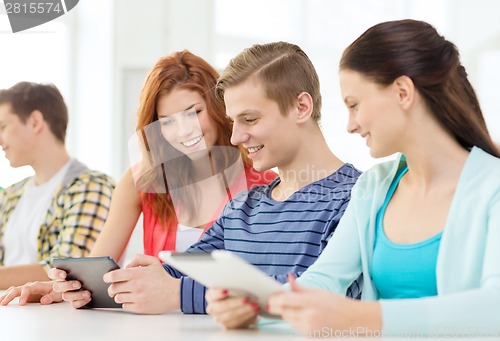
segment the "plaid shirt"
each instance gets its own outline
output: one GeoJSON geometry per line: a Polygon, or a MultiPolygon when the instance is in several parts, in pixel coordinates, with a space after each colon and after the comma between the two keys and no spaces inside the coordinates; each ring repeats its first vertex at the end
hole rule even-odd
{"type": "MultiPolygon", "coordinates": [[[[111,198],[114,187],[114,181],[105,174],[91,170],[76,160],[72,160],[66,175],[56,191],[40,227],[38,237],[38,262],[47,269],[52,268],[51,259],[55,257],[82,257],[89,254],[106,220],[110,206],[111,198]]],[[[4,264],[4,251],[3,238],[7,222],[14,210],[24,191],[28,178],[0,191],[0,266],[4,264]]]]}

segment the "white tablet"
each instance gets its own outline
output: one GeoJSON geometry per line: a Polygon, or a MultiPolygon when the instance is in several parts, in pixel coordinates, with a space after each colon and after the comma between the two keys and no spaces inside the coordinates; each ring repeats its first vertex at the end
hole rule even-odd
{"type": "Polygon", "coordinates": [[[224,250],[217,250],[210,253],[175,253],[168,251],[163,251],[159,253],[158,257],[168,264],[209,288],[216,288],[227,289],[230,295],[245,296],[256,302],[258,302],[261,308],[261,315],[270,316],[265,312],[268,297],[272,294],[283,290],[282,284],[268,275],[258,268],[232,253],[224,250]]]}

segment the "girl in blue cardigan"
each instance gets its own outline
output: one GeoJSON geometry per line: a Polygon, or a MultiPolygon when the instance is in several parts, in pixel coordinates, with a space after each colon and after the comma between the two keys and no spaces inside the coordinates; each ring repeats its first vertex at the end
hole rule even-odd
{"type": "Polygon", "coordinates": [[[291,292],[270,298],[269,308],[272,313],[279,314],[299,331],[308,333],[326,327],[335,335],[350,335],[354,329],[356,335],[438,336],[500,336],[500,154],[490,137],[474,91],[460,62],[457,47],[441,36],[427,23],[409,20],[382,23],[370,28],[345,50],[340,63],[340,80],[342,96],[349,111],[348,131],[364,137],[373,157],[382,157],[401,152],[396,160],[376,166],[362,175],[354,189],[350,203],[336,233],[317,262],[296,281],[291,280],[291,292]],[[345,289],[361,272],[364,276],[362,302],[344,298],[345,289]]]}
{"type": "MultiPolygon", "coordinates": [[[[352,198],[336,232],[317,261],[296,281],[290,277],[290,291],[273,296],[269,301],[268,311],[279,315],[300,333],[310,336],[377,336],[381,334],[399,336],[460,336],[467,335],[500,336],[500,156],[488,133],[475,93],[460,62],[457,47],[441,36],[427,23],[409,20],[381,23],[369,29],[345,50],[340,63],[340,80],[342,95],[349,112],[348,132],[360,134],[366,141],[373,156],[378,158],[400,153],[396,160],[378,165],[362,175],[352,190],[352,198]],[[362,301],[345,298],[346,289],[362,273],[364,277],[362,301]]],[[[207,294],[209,309],[218,321],[227,327],[241,327],[245,325],[238,312],[223,306],[224,300],[219,299],[223,292],[211,289],[207,294]]]]}

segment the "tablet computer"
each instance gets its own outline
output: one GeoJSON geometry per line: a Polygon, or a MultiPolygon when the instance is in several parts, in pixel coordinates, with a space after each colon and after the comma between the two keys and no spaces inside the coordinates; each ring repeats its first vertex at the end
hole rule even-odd
{"type": "Polygon", "coordinates": [[[175,253],[167,251],[160,252],[158,256],[161,260],[209,288],[216,288],[227,289],[229,295],[241,296],[245,296],[259,304],[261,308],[261,314],[267,316],[271,316],[265,312],[268,297],[272,294],[283,290],[282,284],[258,268],[232,253],[224,250],[217,250],[210,253],[175,253]]]}
{"type": "Polygon", "coordinates": [[[91,294],[91,301],[84,307],[89,308],[121,308],[121,304],[116,303],[108,294],[107,290],[110,284],[103,282],[103,275],[112,270],[119,269],[119,267],[112,257],[86,257],[84,258],[54,258],[52,261],[54,267],[65,271],[67,274],[66,280],[78,280],[82,285],[82,290],[88,290],[91,294]]]}

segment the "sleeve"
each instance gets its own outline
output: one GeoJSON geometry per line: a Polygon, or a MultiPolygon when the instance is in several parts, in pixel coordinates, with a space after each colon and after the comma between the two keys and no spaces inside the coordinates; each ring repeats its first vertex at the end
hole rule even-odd
{"type": "MultiPolygon", "coordinates": [[[[173,277],[181,279],[180,292],[181,311],[186,314],[206,314],[205,308],[206,304],[205,295],[206,291],[206,287],[181,273],[174,268],[164,263],[163,266],[168,273],[173,277]]],[[[224,249],[224,215],[222,215],[203,235],[201,239],[185,251],[191,253],[209,253],[215,250],[224,249]]]]}
{"type": "Polygon", "coordinates": [[[41,245],[40,250],[49,249],[49,254],[40,263],[47,271],[52,266],[50,259],[57,257],[83,257],[89,254],[107,218],[110,206],[112,193],[114,189],[114,182],[104,174],[100,176],[90,176],[88,180],[77,180],[65,190],[60,193],[55,200],[54,215],[55,215],[54,226],[50,226],[47,235],[42,237],[39,242],[41,245]]]}
{"type": "Polygon", "coordinates": [[[419,299],[381,300],[383,331],[384,335],[441,336],[457,337],[468,336],[500,336],[500,267],[497,262],[500,257],[500,193],[498,193],[489,210],[489,217],[485,219],[487,226],[485,230],[487,234],[480,288],[452,294],[419,299]]]}
{"type": "MultiPolygon", "coordinates": [[[[333,223],[334,223],[333,227],[324,242],[324,248],[332,237],[340,222],[347,208],[350,201],[350,194],[347,199],[343,202],[339,209],[338,214],[334,218],[333,223]]],[[[347,288],[346,292],[346,296],[352,298],[361,299],[362,290],[363,284],[363,276],[361,273],[358,278],[347,288]]]]}

